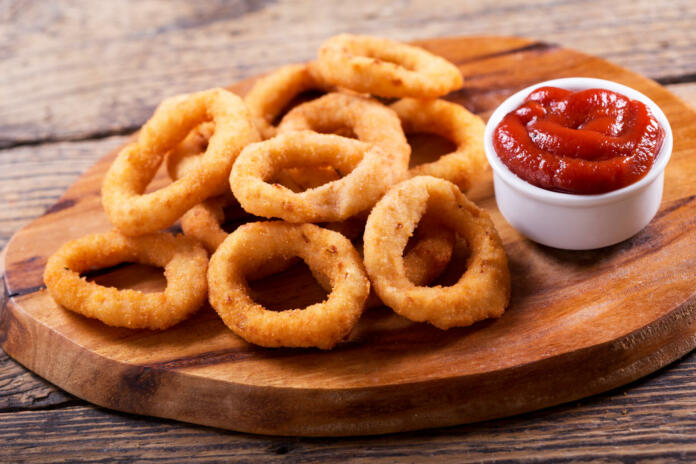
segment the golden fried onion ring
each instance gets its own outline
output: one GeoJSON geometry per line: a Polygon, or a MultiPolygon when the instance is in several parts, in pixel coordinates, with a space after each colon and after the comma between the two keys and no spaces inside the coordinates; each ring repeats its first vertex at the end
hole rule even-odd
{"type": "Polygon", "coordinates": [[[392,188],[373,209],[367,221],[364,239],[364,262],[375,291],[385,304],[401,315],[415,321],[426,321],[441,329],[457,326],[466,326],[489,317],[500,317],[509,301],[510,289],[510,278],[506,255],[496,230],[487,213],[468,200],[455,185],[447,181],[428,176],[419,176],[403,182],[392,188]],[[416,286],[406,275],[402,253],[419,220],[426,210],[466,240],[470,253],[467,269],[456,284],[446,287],[437,286],[433,287],[416,286]]]}
{"type": "Polygon", "coordinates": [[[175,236],[165,233],[148,234],[137,237],[127,237],[116,231],[90,235],[66,243],[48,260],[44,273],[44,280],[50,294],[57,303],[72,311],[97,319],[108,325],[136,329],[166,329],[187,318],[205,303],[207,288],[206,272],[208,261],[206,252],[197,242],[183,236],[175,236]],[[167,285],[163,293],[145,293],[130,289],[119,290],[112,287],[105,287],[87,280],[79,274],[85,271],[114,266],[123,262],[134,262],[163,267],[167,285]]]}
{"type": "Polygon", "coordinates": [[[213,89],[207,91],[171,98],[162,102],[152,117],[141,129],[137,141],[123,148],[105,175],[102,187],[102,203],[111,222],[123,233],[129,235],[139,235],[159,230],[170,226],[190,208],[224,188],[232,165],[237,155],[248,143],[258,140],[259,136],[252,124],[245,106],[239,97],[223,89],[213,89]],[[184,176],[158,191],[144,194],[145,189],[154,176],[167,152],[175,147],[189,132],[200,124],[211,119],[215,124],[215,130],[204,153],[193,169],[184,176]]]}
{"type": "Polygon", "coordinates": [[[356,91],[384,97],[403,97],[434,98],[448,93],[461,87],[463,83],[462,75],[455,66],[446,60],[423,49],[386,39],[364,36],[341,34],[328,39],[319,50],[316,69],[321,78],[328,83],[356,91]]]}
{"type": "Polygon", "coordinates": [[[318,78],[311,65],[302,64],[284,66],[270,74],[257,80],[254,86],[245,97],[245,102],[249,109],[255,125],[264,139],[268,139],[276,135],[276,129],[272,124],[281,113],[298,95],[311,90],[317,90],[326,91],[330,87],[318,78]]]}
{"type": "Polygon", "coordinates": [[[342,221],[371,207],[395,183],[402,179],[405,172],[402,154],[386,152],[377,146],[356,140],[329,134],[321,134],[309,131],[291,131],[279,135],[266,141],[249,145],[242,152],[234,164],[230,177],[230,185],[235,196],[246,211],[261,217],[278,217],[290,222],[327,222],[342,221]],[[267,183],[277,171],[290,167],[332,164],[344,177],[297,194],[282,185],[267,183]]]}
{"type": "Polygon", "coordinates": [[[436,161],[415,166],[409,170],[409,176],[428,175],[444,179],[454,183],[463,191],[467,191],[486,169],[488,165],[486,161],[483,145],[483,137],[485,125],[479,117],[471,113],[460,105],[442,100],[419,100],[405,97],[390,106],[400,118],[405,133],[430,133],[438,135],[450,140],[456,145],[455,151],[443,155],[436,161]]]}
{"type": "Polygon", "coordinates": [[[361,315],[370,287],[359,255],[348,239],[339,234],[311,224],[290,224],[279,221],[250,223],[240,227],[225,240],[211,258],[208,274],[210,303],[230,329],[249,342],[267,347],[315,347],[329,350],[349,334],[361,315]],[[252,300],[245,277],[270,258],[287,259],[299,255],[314,272],[328,276],[332,289],[326,301],[303,308],[277,312],[268,310],[252,300]]]}
{"type": "MultiPolygon", "coordinates": [[[[405,274],[409,281],[418,286],[424,286],[429,284],[441,275],[448,265],[453,254],[455,243],[455,234],[449,229],[444,227],[427,213],[421,220],[411,240],[414,244],[411,248],[404,251],[403,256],[405,274]]],[[[383,306],[384,304],[372,289],[365,306],[369,308],[383,306]]]]}
{"type": "MultiPolygon", "coordinates": [[[[184,176],[195,168],[201,157],[200,157],[207,149],[210,137],[213,135],[215,128],[214,123],[209,121],[201,124],[195,128],[173,149],[166,154],[166,165],[169,176],[174,181],[184,176]]],[[[224,190],[228,190],[226,184],[224,190]]]]}
{"type": "Polygon", "coordinates": [[[322,133],[334,133],[346,129],[353,133],[357,139],[364,142],[376,144],[387,152],[399,155],[402,165],[407,167],[411,150],[403,131],[398,117],[392,110],[375,100],[363,96],[340,93],[330,93],[315,100],[299,105],[287,113],[278,127],[278,133],[300,130],[310,130],[322,133]]]}

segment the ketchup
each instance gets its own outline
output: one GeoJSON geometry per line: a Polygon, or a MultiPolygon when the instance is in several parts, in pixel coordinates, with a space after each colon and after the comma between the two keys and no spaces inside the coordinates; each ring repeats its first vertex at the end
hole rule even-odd
{"type": "Polygon", "coordinates": [[[542,87],[533,91],[519,108],[507,114],[495,129],[493,141],[497,154],[512,172],[529,183],[548,190],[577,194],[597,194],[612,191],[634,183],[646,175],[660,150],[664,137],[664,131],[645,104],[604,88],[575,91],[552,87],[542,87]]]}

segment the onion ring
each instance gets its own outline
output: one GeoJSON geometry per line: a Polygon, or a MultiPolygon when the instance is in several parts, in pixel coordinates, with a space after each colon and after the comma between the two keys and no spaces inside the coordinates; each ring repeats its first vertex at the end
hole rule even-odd
{"type": "Polygon", "coordinates": [[[500,317],[509,301],[510,289],[510,278],[505,251],[495,228],[487,213],[468,200],[455,185],[447,181],[428,176],[419,176],[403,182],[392,188],[373,209],[367,221],[364,239],[364,262],[375,291],[385,304],[404,317],[419,322],[426,321],[439,328],[446,329],[456,326],[466,326],[489,317],[500,317]],[[465,239],[470,251],[467,269],[455,285],[444,287],[425,287],[416,285],[406,277],[402,252],[419,219],[426,210],[465,239]]]}
{"type": "Polygon", "coordinates": [[[418,224],[412,238],[413,245],[410,249],[406,249],[403,254],[405,274],[408,280],[419,286],[427,285],[437,278],[447,266],[452,256],[455,242],[455,234],[427,213],[418,224]]]}
{"type": "Polygon", "coordinates": [[[316,69],[320,77],[328,83],[356,91],[384,97],[404,97],[433,98],[444,95],[463,86],[463,80],[460,72],[452,63],[421,48],[375,37],[341,34],[328,39],[320,48],[316,65],[316,69]]]}
{"type": "Polygon", "coordinates": [[[136,329],[165,329],[182,321],[199,309],[205,302],[207,289],[206,271],[208,262],[205,250],[195,241],[185,237],[162,233],[144,235],[137,237],[127,237],[116,231],[90,235],[63,244],[59,250],[49,258],[44,273],[44,280],[51,295],[57,303],[70,310],[91,318],[95,318],[108,325],[136,329]],[[105,287],[86,280],[80,273],[91,269],[110,267],[122,262],[137,262],[164,268],[167,286],[163,293],[145,293],[130,289],[119,290],[112,287],[105,287]]]}
{"type": "Polygon", "coordinates": [[[255,125],[264,139],[272,138],[276,133],[276,129],[273,124],[284,109],[300,94],[312,90],[328,91],[329,87],[316,75],[311,64],[304,65],[287,65],[258,80],[245,98],[245,102],[249,109],[255,125]]]}
{"type": "Polygon", "coordinates": [[[211,258],[208,274],[210,303],[230,329],[248,342],[267,347],[316,347],[329,350],[349,334],[361,315],[370,287],[359,255],[350,242],[340,234],[309,224],[290,224],[279,221],[250,223],[240,227],[225,240],[211,258]],[[328,276],[332,289],[326,300],[303,309],[295,309],[278,312],[268,310],[253,301],[249,295],[245,275],[270,258],[279,256],[285,259],[295,256],[302,258],[312,270],[328,276]]]}
{"type": "Polygon", "coordinates": [[[233,162],[244,146],[251,142],[258,140],[259,136],[252,124],[245,106],[239,97],[221,88],[167,99],[158,107],[153,116],[141,129],[137,141],[123,148],[105,175],[102,187],[102,204],[111,222],[125,235],[140,235],[169,227],[190,208],[224,188],[233,162]],[[160,190],[147,194],[143,193],[157,171],[166,152],[172,149],[194,128],[211,117],[215,125],[215,131],[204,154],[191,172],[160,190]]]}
{"type": "Polygon", "coordinates": [[[242,152],[234,164],[230,177],[230,185],[235,196],[246,211],[261,217],[278,217],[290,222],[330,222],[341,221],[368,209],[395,183],[402,179],[405,172],[402,154],[386,152],[377,146],[339,136],[308,131],[286,132],[266,141],[249,145],[242,152]],[[297,194],[279,184],[270,184],[265,181],[272,178],[275,172],[289,167],[332,164],[341,174],[346,174],[343,178],[297,194]]]}
{"type": "Polygon", "coordinates": [[[399,119],[394,112],[387,107],[376,101],[367,97],[340,93],[330,93],[313,101],[297,106],[287,113],[278,127],[278,134],[290,131],[307,130],[323,133],[333,133],[347,130],[355,135],[358,140],[377,145],[387,152],[399,155],[403,166],[407,167],[411,151],[401,126],[399,119]]]}
{"type": "MultiPolygon", "coordinates": [[[[181,142],[173,149],[166,154],[166,163],[167,171],[171,179],[175,181],[184,176],[195,168],[196,164],[200,159],[200,155],[206,151],[210,138],[213,134],[215,129],[214,123],[210,122],[205,122],[196,127],[187,135],[185,139],[181,142]]],[[[224,190],[228,190],[226,185],[224,190]]],[[[220,195],[225,192],[219,192],[220,195]]]]}
{"type": "MultiPolygon", "coordinates": [[[[426,214],[421,220],[411,240],[412,247],[404,251],[403,256],[405,274],[409,281],[418,286],[428,285],[441,275],[449,263],[454,250],[455,240],[455,235],[452,231],[433,219],[430,214],[426,214]]],[[[369,308],[384,306],[382,301],[372,289],[365,306],[369,308]]]]}
{"type": "Polygon", "coordinates": [[[409,176],[428,175],[444,179],[454,183],[463,191],[467,191],[488,167],[483,147],[483,138],[485,125],[481,119],[458,104],[442,100],[432,100],[428,101],[406,98],[393,103],[391,107],[400,118],[405,133],[431,133],[439,135],[452,141],[456,146],[456,151],[443,155],[436,161],[415,166],[409,170],[409,176]]]}

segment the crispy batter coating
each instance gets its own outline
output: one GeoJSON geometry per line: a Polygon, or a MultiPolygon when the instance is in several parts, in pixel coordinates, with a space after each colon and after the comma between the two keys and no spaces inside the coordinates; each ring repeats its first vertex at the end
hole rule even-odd
{"type": "Polygon", "coordinates": [[[284,66],[270,74],[256,81],[253,87],[245,97],[245,101],[250,111],[255,125],[261,134],[264,140],[271,138],[276,135],[276,128],[273,124],[285,108],[297,97],[304,92],[313,90],[328,91],[331,87],[318,77],[312,64],[301,64],[284,66]]]}
{"type": "Polygon", "coordinates": [[[246,211],[261,217],[277,217],[293,223],[312,222],[332,222],[344,220],[368,209],[386,192],[391,185],[402,179],[405,172],[402,154],[386,152],[376,145],[330,134],[321,134],[310,131],[291,131],[277,135],[272,139],[247,146],[234,164],[230,178],[230,185],[235,196],[246,211]],[[344,178],[298,193],[278,184],[271,184],[267,182],[280,170],[290,167],[331,164],[344,178]]]}
{"type": "Polygon", "coordinates": [[[280,221],[251,223],[240,227],[225,240],[211,258],[208,274],[210,303],[230,329],[249,342],[268,347],[314,347],[329,349],[348,336],[362,313],[370,286],[359,255],[349,240],[338,233],[310,224],[290,224],[280,221]],[[326,300],[303,309],[294,309],[277,312],[268,310],[255,302],[250,297],[246,277],[263,263],[274,258],[288,259],[294,256],[302,258],[313,271],[327,276],[331,286],[331,291],[326,300]]]}
{"type": "Polygon", "coordinates": [[[166,329],[187,318],[205,303],[207,288],[206,272],[208,261],[206,252],[197,242],[188,238],[164,233],[149,234],[137,237],[127,237],[116,231],[90,235],[66,243],[49,259],[44,272],[44,280],[51,295],[57,303],[72,311],[97,319],[108,325],[131,328],[166,329]],[[86,280],[80,272],[114,266],[123,262],[135,262],[162,267],[168,284],[163,293],[145,293],[130,289],[119,290],[112,287],[105,287],[86,280]]]}
{"type": "Polygon", "coordinates": [[[327,165],[323,166],[308,166],[283,169],[277,172],[274,180],[278,183],[288,188],[294,192],[299,193],[309,189],[318,187],[326,183],[338,180],[342,177],[339,172],[331,166],[327,165]]]}
{"type": "Polygon", "coordinates": [[[210,254],[214,253],[218,246],[227,237],[228,233],[222,228],[222,224],[231,219],[236,219],[240,221],[251,218],[251,216],[243,210],[232,194],[229,191],[227,194],[210,198],[192,208],[183,215],[181,219],[181,226],[183,231],[186,236],[200,241],[210,254]],[[225,211],[234,211],[234,216],[226,217],[225,211]]]}
{"type": "Polygon", "coordinates": [[[403,253],[406,277],[416,285],[426,285],[433,281],[444,271],[452,256],[455,240],[455,235],[452,231],[427,213],[418,224],[412,239],[414,245],[403,253]]]}
{"type": "MultiPolygon", "coordinates": [[[[452,256],[455,244],[455,234],[436,220],[430,214],[426,214],[419,223],[411,240],[413,244],[412,248],[404,250],[403,257],[405,274],[409,281],[418,286],[424,286],[429,284],[441,275],[449,263],[452,256]]],[[[366,309],[385,305],[373,289],[366,303],[366,309]]]]}
{"type": "Polygon", "coordinates": [[[128,145],[121,151],[105,176],[102,187],[102,203],[111,222],[125,235],[141,235],[169,227],[190,208],[223,189],[226,184],[232,164],[244,146],[260,138],[252,124],[246,107],[239,97],[223,89],[213,89],[192,94],[169,98],[160,105],[151,119],[143,126],[136,142],[128,145]],[[145,190],[162,162],[165,154],[181,142],[194,128],[211,119],[215,125],[215,131],[209,141],[206,151],[190,172],[162,189],[145,194],[145,190]]]}
{"type": "Polygon", "coordinates": [[[434,98],[444,95],[461,87],[463,80],[460,72],[452,63],[421,48],[404,44],[390,40],[375,37],[341,34],[328,39],[320,48],[316,65],[317,74],[328,83],[356,91],[384,97],[401,97],[434,98]]]}
{"type": "Polygon", "coordinates": [[[390,106],[400,118],[405,133],[430,133],[438,135],[450,140],[456,145],[455,151],[442,155],[438,160],[413,167],[409,171],[409,177],[421,175],[428,175],[444,179],[454,183],[463,191],[467,191],[476,181],[488,167],[483,146],[483,140],[485,125],[481,118],[471,113],[460,105],[442,100],[421,100],[410,98],[403,98],[390,106]]]}
{"type": "Polygon", "coordinates": [[[507,257],[497,232],[487,213],[468,200],[455,185],[447,181],[428,176],[419,176],[403,182],[393,187],[372,210],[367,222],[364,238],[364,262],[375,291],[385,304],[401,315],[415,321],[426,321],[441,329],[457,326],[466,326],[489,317],[500,317],[509,301],[510,291],[510,276],[507,264],[507,257]],[[466,240],[470,253],[467,269],[456,284],[446,287],[439,286],[429,287],[419,286],[410,281],[405,270],[403,251],[420,218],[427,211],[466,240]]]}
{"type": "MultiPolygon", "coordinates": [[[[214,123],[210,121],[201,124],[196,127],[173,149],[168,152],[166,156],[166,165],[168,174],[174,182],[195,168],[196,163],[201,159],[201,155],[206,151],[210,138],[213,134],[215,129],[214,123]]],[[[224,190],[228,190],[226,184],[224,190]]],[[[225,192],[219,192],[220,195],[225,192]]]]}

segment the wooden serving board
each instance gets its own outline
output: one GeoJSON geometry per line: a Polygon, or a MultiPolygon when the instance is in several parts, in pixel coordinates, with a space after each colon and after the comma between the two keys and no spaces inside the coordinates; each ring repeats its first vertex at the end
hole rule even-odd
{"type": "MultiPolygon", "coordinates": [[[[528,242],[509,226],[496,210],[490,173],[473,198],[491,211],[509,257],[513,284],[511,305],[502,318],[447,332],[403,319],[384,307],[366,312],[348,341],[329,352],[310,349],[265,349],[247,344],[227,329],[208,306],[191,319],[163,333],[112,328],[57,307],[44,288],[41,275],[47,258],[66,240],[111,228],[99,204],[100,182],[115,153],[109,154],[84,174],[47,213],[16,234],[5,249],[5,299],[0,320],[0,342],[6,351],[25,366],[74,395],[109,408],[249,432],[286,435],[353,435],[387,433],[470,422],[530,411],[602,392],[646,375],[684,355],[696,346],[696,182],[696,113],[656,83],[603,60],[548,44],[513,38],[486,37],[427,40],[419,44],[457,64],[465,76],[465,88],[447,97],[486,117],[507,95],[536,82],[558,77],[585,76],[611,79],[643,91],[661,106],[672,123],[675,141],[673,157],[666,171],[664,200],[656,218],[635,237],[612,247],[588,252],[559,251],[528,242]]],[[[302,305],[321,298],[321,290],[301,267],[254,285],[261,302],[280,308],[302,305]]],[[[144,266],[123,266],[94,277],[101,283],[148,290],[163,288],[162,274],[144,266]]],[[[239,93],[247,92],[252,80],[231,87],[239,93]]]]}

